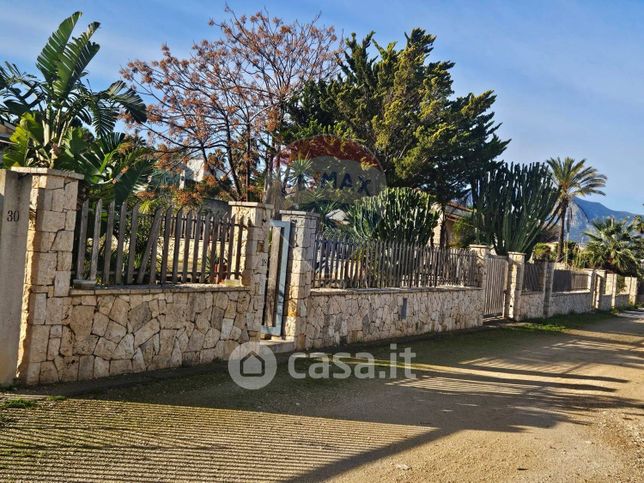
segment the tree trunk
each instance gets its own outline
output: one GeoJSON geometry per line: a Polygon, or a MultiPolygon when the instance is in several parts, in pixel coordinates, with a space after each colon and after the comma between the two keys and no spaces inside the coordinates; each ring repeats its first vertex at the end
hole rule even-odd
{"type": "Polygon", "coordinates": [[[446,207],[441,205],[441,221],[439,243],[440,248],[447,248],[447,236],[446,221],[447,223],[446,214],[446,207]]]}
{"type": "Polygon", "coordinates": [[[568,209],[567,203],[562,203],[561,222],[561,227],[559,235],[559,241],[557,249],[557,261],[561,262],[563,257],[563,249],[565,237],[565,231],[566,221],[567,207],[568,209]]]}

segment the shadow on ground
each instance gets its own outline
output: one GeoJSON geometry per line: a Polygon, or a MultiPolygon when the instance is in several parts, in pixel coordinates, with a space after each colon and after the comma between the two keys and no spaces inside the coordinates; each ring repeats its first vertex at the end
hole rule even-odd
{"type": "MultiPolygon", "coordinates": [[[[222,371],[108,390],[61,401],[41,400],[35,409],[0,410],[0,479],[86,479],[107,478],[137,480],[209,479],[232,480],[317,480],[337,476],[362,465],[424,445],[464,431],[482,431],[494,433],[519,433],[534,428],[551,428],[563,421],[582,425],[596,411],[617,408],[641,414],[642,402],[615,394],[630,380],[622,375],[625,369],[642,369],[641,349],[644,338],[644,320],[630,316],[584,324],[565,333],[514,328],[448,336],[409,344],[417,355],[414,364],[415,378],[364,380],[292,380],[282,365],[274,382],[264,390],[249,392],[236,387],[222,371]]],[[[388,363],[388,347],[371,348],[384,369],[388,363]]]]}

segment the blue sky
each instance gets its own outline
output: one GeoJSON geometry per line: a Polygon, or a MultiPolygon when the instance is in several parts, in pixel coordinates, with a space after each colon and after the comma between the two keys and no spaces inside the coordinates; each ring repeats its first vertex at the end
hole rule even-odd
{"type": "MultiPolygon", "coordinates": [[[[287,1],[228,1],[237,12],[249,13],[266,5],[270,13],[288,19],[308,20],[321,11],[323,24],[331,24],[346,35],[355,32],[361,35],[375,29],[377,40],[382,43],[403,39],[403,33],[418,25],[438,36],[434,56],[456,62],[453,74],[457,93],[478,92],[491,88],[497,93],[496,119],[503,123],[500,136],[513,139],[503,157],[507,161],[534,162],[556,155],[584,158],[609,177],[606,197],[591,198],[615,209],[644,213],[644,28],[644,1],[440,1],[287,1]]],[[[76,10],[84,11],[83,25],[97,19],[102,25],[96,37],[103,48],[92,65],[90,80],[97,89],[117,78],[119,68],[133,58],[149,59],[158,58],[160,45],[166,41],[176,52],[188,52],[192,43],[217,33],[206,24],[210,17],[222,17],[225,1],[157,0],[126,1],[80,0],[14,1],[0,0],[0,59],[14,62],[33,71],[33,62],[48,35],[65,16],[76,10]]]]}

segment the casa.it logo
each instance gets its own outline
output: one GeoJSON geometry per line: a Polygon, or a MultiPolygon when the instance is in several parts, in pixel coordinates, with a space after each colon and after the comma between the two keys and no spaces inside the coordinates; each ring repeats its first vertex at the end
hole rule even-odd
{"type": "Polygon", "coordinates": [[[228,368],[230,376],[237,385],[245,389],[254,390],[261,389],[270,383],[273,379],[277,370],[277,361],[272,351],[267,347],[253,341],[239,345],[230,355],[228,363],[228,368]]]}
{"type": "MultiPolygon", "coordinates": [[[[391,343],[389,357],[385,359],[377,359],[373,354],[366,352],[359,352],[354,355],[346,352],[339,352],[331,354],[320,352],[305,353],[301,352],[295,352],[289,356],[287,365],[288,373],[293,379],[346,379],[352,377],[359,379],[395,379],[401,375],[408,380],[417,378],[412,370],[412,362],[416,355],[409,346],[400,351],[396,343],[391,343]]],[[[275,377],[277,370],[277,362],[272,350],[258,342],[247,342],[239,346],[231,353],[228,364],[230,376],[236,384],[245,389],[256,390],[267,386],[275,377]]]]}

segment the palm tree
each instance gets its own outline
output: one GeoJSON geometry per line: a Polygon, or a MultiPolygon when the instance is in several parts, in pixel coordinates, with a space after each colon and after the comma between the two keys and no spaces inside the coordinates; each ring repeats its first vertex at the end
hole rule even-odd
{"type": "Polygon", "coordinates": [[[602,268],[614,271],[624,275],[636,275],[638,264],[636,253],[637,247],[637,240],[633,235],[627,222],[609,218],[592,222],[593,231],[586,233],[590,240],[583,252],[584,259],[591,267],[602,268]]]}
{"type": "Polygon", "coordinates": [[[43,79],[20,72],[15,65],[7,63],[0,67],[0,119],[17,127],[11,140],[13,144],[4,156],[5,166],[20,165],[68,169],[83,161],[77,147],[79,142],[90,140],[95,136],[100,139],[112,134],[117,118],[123,112],[139,123],[146,121],[146,107],[139,95],[122,81],[116,81],[105,90],[94,92],[84,80],[89,64],[101,47],[90,39],[99,27],[99,22],[90,23],[85,31],[77,37],[70,37],[82,12],[76,12],[62,22],[58,28],[50,37],[37,59],[36,65],[43,79]],[[94,133],[89,130],[90,125],[94,133]]]}
{"type": "Polygon", "coordinates": [[[644,236],[644,217],[640,215],[636,215],[633,219],[631,223],[631,226],[632,230],[639,234],[639,235],[644,236]]]}
{"type": "Polygon", "coordinates": [[[595,168],[586,165],[586,160],[584,159],[577,161],[567,156],[563,161],[558,157],[547,160],[549,166],[554,180],[558,187],[559,193],[557,209],[560,215],[561,228],[559,234],[559,239],[557,255],[557,259],[561,261],[565,237],[567,211],[574,198],[595,194],[605,195],[600,189],[606,185],[607,176],[598,173],[595,168]]]}

